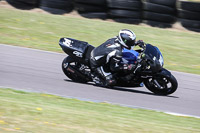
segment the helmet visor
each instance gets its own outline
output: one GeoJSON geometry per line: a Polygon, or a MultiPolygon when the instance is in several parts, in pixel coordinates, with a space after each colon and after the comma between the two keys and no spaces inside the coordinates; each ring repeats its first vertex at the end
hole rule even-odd
{"type": "Polygon", "coordinates": [[[136,45],[135,44],[135,40],[128,40],[124,39],[124,43],[129,47],[136,45]]]}

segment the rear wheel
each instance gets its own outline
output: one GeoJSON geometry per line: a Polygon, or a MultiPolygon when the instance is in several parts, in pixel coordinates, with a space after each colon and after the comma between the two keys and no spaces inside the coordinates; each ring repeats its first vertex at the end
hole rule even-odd
{"type": "MultiPolygon", "coordinates": [[[[77,82],[84,83],[88,82],[88,78],[84,78],[77,75],[76,72],[73,71],[75,70],[79,71],[79,69],[82,69],[82,70],[86,68],[81,67],[83,68],[80,67],[83,65],[77,62],[72,58],[68,56],[68,57],[65,58],[62,63],[62,69],[65,75],[73,81],[77,82]]],[[[84,75],[83,73],[82,75],[84,75]]]]}
{"type": "Polygon", "coordinates": [[[157,75],[157,76],[152,78],[148,78],[148,79],[144,81],[144,83],[147,89],[158,95],[168,95],[173,93],[177,90],[178,84],[176,78],[172,75],[168,76],[162,75],[157,75]]]}

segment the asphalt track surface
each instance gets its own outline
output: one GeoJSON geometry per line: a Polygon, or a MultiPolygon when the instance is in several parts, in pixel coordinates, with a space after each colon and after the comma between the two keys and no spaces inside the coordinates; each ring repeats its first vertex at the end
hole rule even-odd
{"type": "Polygon", "coordinates": [[[58,95],[61,96],[73,98],[77,98],[83,100],[90,100],[96,102],[106,102],[128,106],[138,108],[142,108],[156,110],[166,112],[170,112],[192,116],[196,116],[200,118],[200,75],[190,74],[178,72],[172,72],[177,79],[179,84],[179,86],[176,92],[168,96],[158,96],[153,94],[144,87],[128,88],[118,88],[112,89],[97,87],[92,84],[82,84],[73,82],[66,77],[63,73],[61,67],[62,60],[66,57],[66,54],[63,54],[32,49],[0,44],[0,87],[17,89],[34,92],[38,92],[58,95]]]}

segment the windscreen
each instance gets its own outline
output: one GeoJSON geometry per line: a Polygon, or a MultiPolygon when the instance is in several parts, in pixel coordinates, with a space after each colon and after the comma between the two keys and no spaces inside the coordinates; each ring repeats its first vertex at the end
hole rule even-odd
{"type": "Polygon", "coordinates": [[[155,58],[159,60],[161,54],[158,48],[149,44],[148,45],[147,43],[146,48],[144,53],[150,57],[151,59],[155,59],[153,58],[157,57],[155,58]]]}
{"type": "Polygon", "coordinates": [[[159,49],[156,47],[150,44],[148,44],[147,43],[146,48],[144,52],[147,56],[148,55],[149,58],[155,61],[157,59],[162,67],[164,64],[163,56],[162,55],[159,49]]]}

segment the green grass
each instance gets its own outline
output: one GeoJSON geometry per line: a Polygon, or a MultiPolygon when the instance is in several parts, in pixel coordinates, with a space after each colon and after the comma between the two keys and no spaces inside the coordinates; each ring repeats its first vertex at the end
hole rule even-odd
{"type": "Polygon", "coordinates": [[[200,119],[196,118],[175,116],[159,112],[143,110],[144,109],[136,109],[114,105],[106,103],[95,103],[91,102],[81,101],[74,99],[65,98],[57,96],[45,94],[31,93],[9,89],[0,89],[0,132],[8,132],[17,131],[21,132],[46,133],[64,132],[73,133],[107,133],[105,132],[114,133],[153,132],[161,132],[165,133],[168,132],[181,133],[196,132],[200,132],[200,119]]]}
{"type": "Polygon", "coordinates": [[[87,41],[91,44],[95,46],[99,45],[109,38],[117,35],[119,30],[125,28],[133,30],[137,34],[137,39],[141,39],[148,43],[158,46],[162,52],[165,60],[165,66],[167,69],[185,72],[191,73],[200,74],[200,35],[199,33],[166,29],[155,28],[151,27],[125,24],[98,20],[94,20],[77,17],[69,16],[64,16],[38,13],[23,11],[12,9],[0,8],[0,43],[8,44],[39,49],[58,52],[62,52],[62,51],[58,44],[59,38],[64,37],[69,37],[81,40],[87,41]]]}

